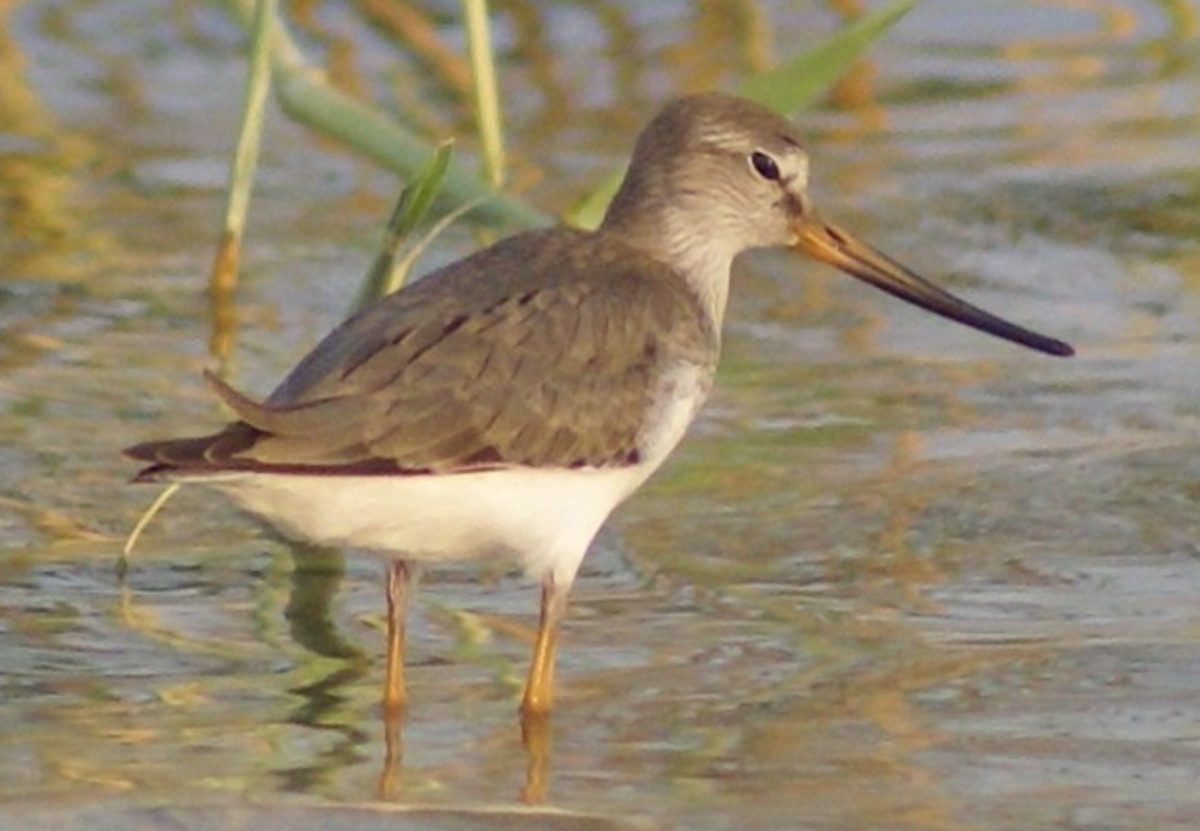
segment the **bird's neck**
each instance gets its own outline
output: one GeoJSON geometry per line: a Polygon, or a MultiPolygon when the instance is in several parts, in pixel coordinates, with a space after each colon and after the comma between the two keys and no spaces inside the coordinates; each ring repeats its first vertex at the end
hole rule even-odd
{"type": "Polygon", "coordinates": [[[610,211],[601,227],[602,232],[614,234],[626,244],[638,249],[669,266],[683,278],[709,315],[714,331],[720,331],[726,308],[732,262],[740,250],[720,234],[711,233],[711,224],[697,220],[697,214],[684,205],[665,207],[660,204],[658,210],[644,211],[610,211]]]}

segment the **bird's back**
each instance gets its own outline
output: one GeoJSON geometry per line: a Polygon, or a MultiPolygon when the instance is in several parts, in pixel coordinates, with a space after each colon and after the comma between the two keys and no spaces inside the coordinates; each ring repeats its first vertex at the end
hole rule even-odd
{"type": "Polygon", "coordinates": [[[663,381],[676,366],[692,367],[707,380],[715,367],[718,333],[672,268],[604,234],[556,229],[518,235],[455,263],[378,302],[339,326],[306,356],[263,403],[256,403],[214,379],[215,387],[241,419],[213,436],[142,444],[126,452],[153,464],[140,474],[142,479],[242,470],[360,475],[441,473],[515,466],[576,468],[635,465],[642,457],[663,381]]]}

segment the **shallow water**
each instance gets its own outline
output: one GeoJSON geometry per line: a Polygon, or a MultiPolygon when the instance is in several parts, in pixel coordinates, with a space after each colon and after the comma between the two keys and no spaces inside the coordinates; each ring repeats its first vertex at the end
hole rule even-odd
{"type": "MultiPolygon", "coordinates": [[[[1056,362],[914,312],[826,270],[770,254],[746,259],[735,286],[719,390],[678,456],[612,520],[586,561],[565,632],[553,733],[526,753],[514,713],[535,619],[536,589],[500,567],[429,572],[410,640],[412,708],[401,736],[387,736],[377,709],[383,575],[372,557],[291,550],[211,494],[184,491],[149,529],[123,582],[113,568],[123,537],[154,492],[131,487],[118,448],[133,441],[211,427],[221,419],[198,374],[209,361],[205,286],[240,97],[239,34],[217,6],[105,2],[14,4],[0,11],[0,409],[0,825],[55,828],[376,827],[896,828],[900,829],[1191,828],[1200,805],[1200,295],[1200,81],[1197,7],[1187,2],[924,2],[805,125],[815,160],[818,205],[895,257],[995,311],[1076,343],[1078,357],[1056,362]]],[[[824,7],[656,4],[653,12],[574,6],[537,18],[499,4],[516,169],[539,205],[561,210],[623,157],[637,128],[671,91],[733,84],[739,70],[818,39],[838,18],[824,7]]],[[[234,365],[238,386],[261,393],[344,312],[367,263],[397,183],[274,115],[252,211],[234,365]]],[[[384,93],[429,94],[437,68],[418,73],[349,7],[319,7],[305,46],[332,56],[342,77],[384,93]]],[[[465,228],[444,236],[430,262],[463,254],[474,242],[465,228]]]]}

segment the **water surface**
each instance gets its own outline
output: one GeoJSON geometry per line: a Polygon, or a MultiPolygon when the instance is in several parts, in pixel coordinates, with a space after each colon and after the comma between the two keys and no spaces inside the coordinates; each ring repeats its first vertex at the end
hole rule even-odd
{"type": "MultiPolygon", "coordinates": [[[[678,456],[611,521],[586,562],[563,639],[560,706],[541,758],[524,751],[514,711],[535,622],[536,588],[499,566],[427,574],[410,641],[412,708],[401,737],[388,737],[377,715],[383,579],[373,557],[292,550],[209,493],[183,492],[149,529],[122,583],[113,570],[122,539],[153,493],[124,484],[133,469],[116,452],[129,442],[215,426],[223,418],[200,380],[209,341],[205,287],[241,91],[240,33],[217,5],[104,2],[13,3],[0,13],[0,470],[0,824],[34,827],[376,827],[554,827],[999,829],[1192,827],[1200,804],[1200,452],[1200,172],[1197,8],[1186,2],[924,2],[805,124],[821,208],[889,253],[984,306],[1077,344],[1077,358],[1056,362],[930,318],[828,271],[777,254],[746,258],[737,277],[718,392],[678,456]]],[[[819,38],[839,23],[838,4],[579,4],[536,15],[519,4],[496,4],[517,176],[539,206],[564,209],[625,156],[637,128],[674,92],[735,85],[738,74],[819,38]]],[[[399,184],[274,113],[252,210],[233,370],[240,387],[261,394],[345,312],[399,184]]],[[[315,6],[296,21],[305,47],[352,87],[395,101],[453,99],[458,67],[428,50],[418,59],[396,48],[369,4],[315,6]]],[[[476,243],[465,225],[442,238],[429,264],[463,254],[476,243]]],[[[466,110],[428,105],[421,117],[452,129],[466,110]]],[[[434,28],[453,48],[460,38],[450,11],[434,28]]]]}

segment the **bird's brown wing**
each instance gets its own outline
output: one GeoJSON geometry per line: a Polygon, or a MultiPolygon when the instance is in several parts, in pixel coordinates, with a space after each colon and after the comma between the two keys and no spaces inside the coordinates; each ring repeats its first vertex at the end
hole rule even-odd
{"type": "Polygon", "coordinates": [[[139,445],[129,454],[156,463],[144,474],[155,477],[182,468],[198,471],[246,469],[344,473],[442,472],[508,466],[574,467],[630,464],[637,460],[644,417],[653,406],[658,377],[679,364],[709,367],[715,360],[716,335],[679,278],[665,266],[597,236],[553,230],[527,235],[499,244],[387,298],[341,326],[307,356],[264,403],[254,402],[214,379],[214,386],[242,420],[210,437],[139,445]]]}

